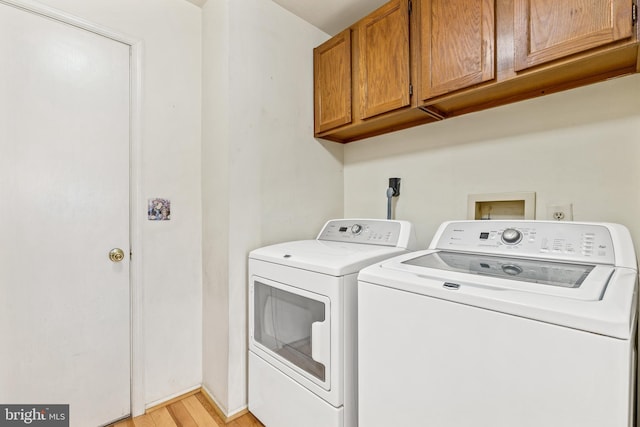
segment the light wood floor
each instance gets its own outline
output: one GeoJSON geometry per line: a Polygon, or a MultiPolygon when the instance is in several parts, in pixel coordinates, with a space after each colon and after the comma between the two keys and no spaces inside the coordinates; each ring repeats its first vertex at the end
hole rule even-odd
{"type": "Polygon", "coordinates": [[[252,414],[248,413],[231,421],[227,424],[217,415],[213,408],[202,393],[198,392],[189,396],[160,408],[152,410],[144,415],[118,422],[110,427],[226,427],[265,427],[252,414]]]}

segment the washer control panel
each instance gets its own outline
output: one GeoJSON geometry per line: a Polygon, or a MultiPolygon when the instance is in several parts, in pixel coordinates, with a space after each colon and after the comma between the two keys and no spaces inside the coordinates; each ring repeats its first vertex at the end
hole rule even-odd
{"type": "Polygon", "coordinates": [[[565,222],[520,221],[462,221],[448,223],[430,247],[440,249],[466,251],[534,257],[559,258],[615,264],[614,254],[612,238],[608,228],[602,225],[565,222]]]}
{"type": "Polygon", "coordinates": [[[354,220],[345,219],[343,220],[332,220],[327,223],[316,240],[337,241],[342,242],[371,244],[385,246],[398,246],[402,228],[402,222],[381,220],[353,219],[354,220]]]}

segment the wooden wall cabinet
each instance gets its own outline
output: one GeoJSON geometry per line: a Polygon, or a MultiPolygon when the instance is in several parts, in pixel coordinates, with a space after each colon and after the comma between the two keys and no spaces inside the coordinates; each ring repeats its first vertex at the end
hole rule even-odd
{"type": "Polygon", "coordinates": [[[414,47],[410,36],[415,30],[415,20],[410,9],[411,0],[392,0],[314,50],[315,124],[315,136],[339,142],[348,142],[438,120],[433,115],[417,108],[416,97],[412,95],[416,71],[414,47]],[[349,117],[341,107],[346,105],[344,96],[346,79],[343,67],[335,64],[335,59],[328,52],[336,49],[346,38],[346,33],[351,35],[349,117]],[[339,74],[340,84],[332,82],[339,74]],[[340,102],[333,101],[339,94],[340,102]]]}
{"type": "MultiPolygon", "coordinates": [[[[473,45],[478,53],[481,34],[489,34],[488,27],[490,3],[494,3],[495,17],[495,72],[493,78],[479,82],[480,67],[475,66],[476,80],[468,85],[441,85],[441,90],[434,91],[429,85],[429,72],[442,71],[443,66],[428,65],[425,55],[433,55],[432,50],[443,48],[433,43],[428,19],[440,21],[439,13],[433,15],[434,0],[421,0],[421,7],[431,5],[432,11],[421,11],[422,47],[420,51],[423,63],[421,94],[419,107],[436,112],[444,118],[457,116],[573,88],[640,71],[638,25],[633,22],[634,5],[632,0],[498,0],[486,2],[475,0],[467,3],[474,5],[476,19],[482,13],[486,22],[475,36],[463,34],[458,42],[468,46],[473,45]]],[[[485,40],[482,45],[484,50],[490,40],[485,40]]]]}
{"type": "Polygon", "coordinates": [[[313,55],[314,61],[314,109],[315,133],[320,133],[352,122],[351,90],[352,84],[351,49],[351,30],[347,29],[331,39],[314,49],[313,55]]]}
{"type": "Polygon", "coordinates": [[[495,75],[495,0],[423,0],[419,5],[420,69],[420,94],[422,101],[430,98],[494,79],[495,75]]]}
{"type": "Polygon", "coordinates": [[[356,25],[356,29],[359,39],[358,51],[359,73],[360,118],[365,119],[410,105],[410,85],[411,81],[410,64],[409,17],[408,0],[393,0],[388,3],[365,18],[356,25]]]}
{"type": "MultiPolygon", "coordinates": [[[[628,74],[640,72],[640,33],[634,0],[393,0],[352,26],[347,34],[351,35],[351,67],[349,76],[342,65],[336,65],[332,55],[315,53],[324,46],[338,46],[333,39],[314,50],[316,103],[315,136],[339,142],[347,142],[585,85],[628,74]],[[351,93],[338,101],[326,101],[339,93],[346,96],[349,78],[351,93]],[[341,83],[332,82],[331,74],[340,75],[341,83]]],[[[344,63],[345,48],[341,47],[341,55],[340,64],[344,63]]]]}
{"type": "Polygon", "coordinates": [[[559,1],[537,0],[515,0],[515,70],[518,71],[621,40],[632,37],[632,0],[577,0],[559,1]]]}

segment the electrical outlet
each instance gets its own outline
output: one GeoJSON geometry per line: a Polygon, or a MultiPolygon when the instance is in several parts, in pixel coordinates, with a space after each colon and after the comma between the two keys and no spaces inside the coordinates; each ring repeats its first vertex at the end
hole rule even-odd
{"type": "Polygon", "coordinates": [[[573,221],[573,212],[571,203],[564,204],[547,204],[547,219],[551,220],[560,221],[573,221]]]}

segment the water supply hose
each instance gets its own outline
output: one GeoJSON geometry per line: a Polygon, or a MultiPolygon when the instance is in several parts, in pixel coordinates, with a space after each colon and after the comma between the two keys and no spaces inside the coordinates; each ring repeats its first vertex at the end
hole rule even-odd
{"type": "Polygon", "coordinates": [[[392,199],[394,192],[394,188],[390,187],[386,190],[387,200],[387,219],[389,220],[391,219],[392,205],[392,199]]]}

